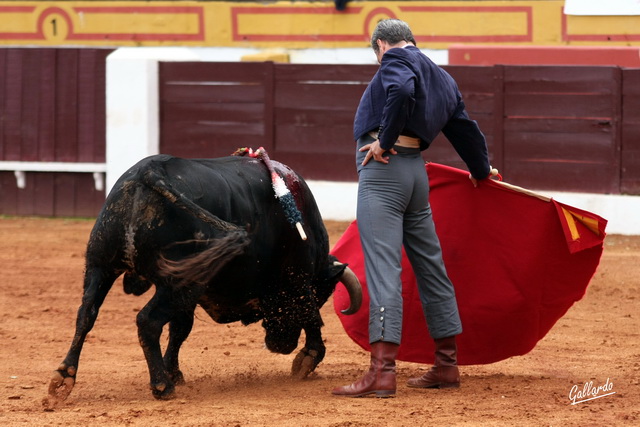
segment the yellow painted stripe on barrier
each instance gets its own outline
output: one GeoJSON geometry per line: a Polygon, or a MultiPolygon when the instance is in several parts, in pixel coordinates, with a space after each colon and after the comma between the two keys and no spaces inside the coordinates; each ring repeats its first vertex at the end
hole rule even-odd
{"type": "Polygon", "coordinates": [[[0,45],[149,46],[204,46],[272,48],[318,48],[367,47],[373,29],[380,18],[401,18],[410,24],[421,47],[444,50],[453,43],[533,45],[591,44],[596,45],[640,45],[640,16],[565,16],[562,11],[564,0],[484,1],[351,1],[345,11],[337,11],[332,1],[326,1],[259,3],[202,1],[0,1],[0,45]]]}
{"type": "Polygon", "coordinates": [[[231,8],[232,41],[269,41],[278,42],[299,41],[320,42],[324,41],[367,42],[369,37],[363,32],[361,16],[362,7],[353,7],[343,12],[337,12],[332,5],[320,7],[290,6],[272,7],[268,8],[235,4],[231,8]],[[275,21],[279,25],[274,25],[275,21]]]}
{"type": "Polygon", "coordinates": [[[175,36],[180,35],[186,36],[195,35],[202,40],[204,39],[202,22],[203,16],[203,10],[199,7],[147,7],[143,8],[115,7],[110,8],[98,7],[83,7],[73,9],[81,18],[81,24],[77,30],[77,35],[86,34],[132,34],[132,29],[141,29],[137,32],[143,37],[166,34],[175,36]],[[115,21],[118,25],[114,26],[115,21]]]}
{"type": "Polygon", "coordinates": [[[498,41],[532,41],[532,26],[533,8],[529,6],[487,6],[480,3],[476,6],[399,6],[400,10],[409,16],[403,17],[413,29],[418,29],[422,38],[437,37],[461,41],[477,42],[498,41]]]}
{"type": "Polygon", "coordinates": [[[577,42],[586,42],[590,44],[595,44],[595,42],[640,42],[640,17],[636,16],[563,16],[563,40],[577,42]]]}

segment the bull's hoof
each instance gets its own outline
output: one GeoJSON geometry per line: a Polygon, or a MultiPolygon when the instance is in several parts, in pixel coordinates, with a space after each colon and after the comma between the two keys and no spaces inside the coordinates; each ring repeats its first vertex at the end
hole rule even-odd
{"type": "Polygon", "coordinates": [[[153,397],[159,400],[169,400],[175,397],[175,386],[172,384],[160,383],[155,384],[150,384],[150,388],[152,392],[153,397]]]}
{"type": "Polygon", "coordinates": [[[291,375],[298,379],[305,379],[309,374],[315,370],[320,361],[318,358],[319,352],[316,350],[308,350],[305,346],[296,356],[293,362],[292,366],[291,375]]]}
{"type": "Polygon", "coordinates": [[[75,384],[76,367],[68,367],[64,364],[61,364],[58,370],[54,371],[49,383],[48,392],[48,396],[43,401],[44,410],[51,410],[60,402],[65,400],[71,392],[75,384]]]}
{"type": "Polygon", "coordinates": [[[183,373],[179,370],[173,372],[169,375],[173,383],[178,386],[184,385],[186,382],[183,373]]]}

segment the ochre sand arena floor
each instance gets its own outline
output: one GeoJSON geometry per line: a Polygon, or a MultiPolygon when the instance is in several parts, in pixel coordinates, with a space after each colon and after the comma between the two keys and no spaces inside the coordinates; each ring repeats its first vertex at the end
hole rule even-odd
{"type": "MultiPolygon", "coordinates": [[[[368,365],[368,356],[346,336],[330,302],[323,309],[327,357],[310,379],[301,382],[288,378],[293,355],[273,355],[264,348],[262,326],[218,325],[199,309],[195,326],[182,351],[181,366],[187,381],[172,401],[155,401],[149,393],[147,368],[137,338],[135,317],[152,293],[137,297],[123,294],[120,278],[109,294],[82,353],[76,386],[68,400],[53,411],[44,411],[41,404],[52,372],[64,358],[74,331],[75,314],[81,299],[84,251],[93,220],[18,218],[0,218],[0,388],[0,425],[120,426],[124,425],[227,426],[409,426],[426,425],[539,426],[544,425],[575,426],[640,425],[640,237],[606,236],[604,256],[585,297],[572,307],[530,354],[490,365],[462,367],[462,388],[454,390],[417,390],[404,387],[405,379],[426,369],[418,364],[399,362],[399,387],[396,399],[349,399],[332,397],[331,388],[356,380],[368,365]],[[601,386],[608,382],[611,395],[571,406],[571,388],[582,391],[586,382],[601,386]]],[[[348,224],[327,222],[333,245],[348,224]]]]}

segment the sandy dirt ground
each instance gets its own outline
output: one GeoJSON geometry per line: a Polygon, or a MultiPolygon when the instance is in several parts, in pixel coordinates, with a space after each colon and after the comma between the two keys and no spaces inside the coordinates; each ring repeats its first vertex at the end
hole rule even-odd
{"type": "MultiPolygon", "coordinates": [[[[67,400],[52,411],[44,411],[42,404],[52,372],[65,356],[74,331],[75,314],[81,299],[85,244],[94,221],[88,220],[21,218],[0,218],[0,356],[0,425],[128,426],[413,426],[426,424],[485,426],[589,426],[640,425],[640,237],[606,236],[604,256],[585,297],[571,308],[534,350],[527,355],[488,365],[462,367],[462,388],[453,390],[418,390],[405,387],[406,378],[424,371],[425,366],[399,361],[397,397],[390,399],[332,397],[331,388],[354,381],[368,368],[368,355],[348,338],[329,302],[323,309],[327,355],[311,378],[299,382],[288,377],[293,355],[277,355],[265,350],[261,325],[216,324],[199,308],[194,330],[181,351],[181,366],[187,381],[170,401],[155,401],[148,388],[148,372],[137,338],[135,316],[150,297],[151,292],[137,298],[123,293],[120,279],[109,294],[82,353],[76,386],[67,400]],[[588,385],[605,387],[607,396],[572,405],[571,393],[583,392],[588,385]]],[[[348,224],[327,221],[334,244],[348,224]]]]}

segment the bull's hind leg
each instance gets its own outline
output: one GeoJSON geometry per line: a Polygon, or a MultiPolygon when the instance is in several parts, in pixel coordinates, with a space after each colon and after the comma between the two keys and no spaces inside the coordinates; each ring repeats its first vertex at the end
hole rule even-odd
{"type": "Polygon", "coordinates": [[[195,303],[190,302],[185,294],[173,293],[167,286],[157,286],[155,295],[139,313],[137,317],[138,335],[148,366],[150,377],[150,386],[153,396],[158,399],[171,399],[175,390],[175,385],[183,380],[182,374],[179,369],[178,360],[179,348],[190,333],[193,323],[193,313],[195,309],[195,303]],[[161,352],[160,339],[163,327],[171,321],[169,328],[170,336],[169,344],[164,359],[161,352]]]}
{"type": "Polygon", "coordinates": [[[88,266],[85,274],[83,298],[77,314],[75,334],[69,350],[65,358],[54,373],[49,385],[48,396],[44,405],[53,406],[59,401],[67,398],[74,386],[81,351],[87,335],[94,326],[100,308],[119,273],[88,266]]]}

